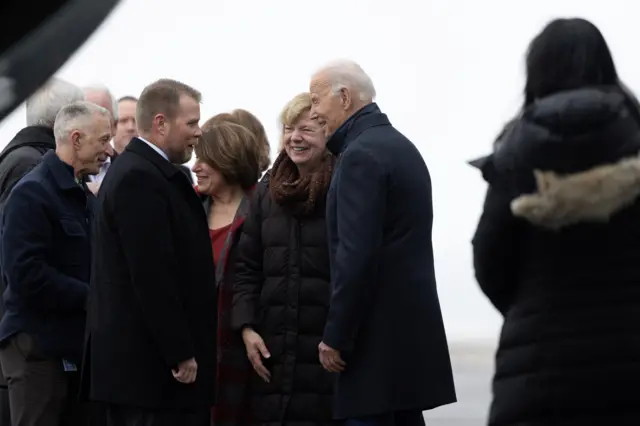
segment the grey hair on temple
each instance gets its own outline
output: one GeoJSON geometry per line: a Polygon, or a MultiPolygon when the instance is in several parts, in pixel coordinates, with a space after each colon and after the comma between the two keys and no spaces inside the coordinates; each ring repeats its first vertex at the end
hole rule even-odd
{"type": "Polygon", "coordinates": [[[80,101],[85,99],[84,93],[82,89],[72,84],[60,79],[52,78],[26,101],[26,121],[28,126],[41,126],[49,128],[53,128],[56,117],[61,108],[73,102],[80,101]]]}
{"type": "Polygon", "coordinates": [[[316,74],[322,73],[327,75],[332,85],[333,92],[337,94],[341,89],[346,88],[354,92],[358,95],[359,100],[366,102],[372,102],[376,96],[376,91],[371,79],[361,66],[352,60],[340,59],[331,62],[322,67],[316,74]]]}
{"type": "Polygon", "coordinates": [[[65,143],[73,131],[80,130],[89,125],[91,121],[97,116],[104,116],[111,121],[111,114],[107,109],[92,103],[85,101],[78,101],[65,106],[59,112],[56,117],[54,127],[54,135],[57,143],[65,143]]]}

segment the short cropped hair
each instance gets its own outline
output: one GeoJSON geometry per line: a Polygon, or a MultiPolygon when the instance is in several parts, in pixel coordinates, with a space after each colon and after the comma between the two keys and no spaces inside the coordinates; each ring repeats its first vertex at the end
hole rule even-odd
{"type": "Polygon", "coordinates": [[[270,164],[270,144],[264,126],[256,116],[247,110],[241,109],[237,109],[229,113],[222,113],[215,116],[208,120],[203,127],[214,123],[231,122],[243,126],[252,132],[256,138],[256,141],[261,148],[260,162],[260,172],[263,172],[267,170],[270,164]]]}
{"type": "Polygon", "coordinates": [[[79,101],[67,105],[58,112],[53,129],[56,143],[65,143],[73,131],[81,129],[90,124],[96,115],[100,115],[110,120],[112,119],[111,114],[107,109],[87,101],[79,101]]]}
{"type": "Polygon", "coordinates": [[[117,101],[118,103],[126,101],[136,102],[137,103],[139,99],[134,96],[128,95],[120,97],[117,101]]]}
{"type": "Polygon", "coordinates": [[[154,117],[158,114],[163,114],[169,119],[175,119],[177,115],[181,96],[185,95],[201,103],[201,93],[195,89],[183,83],[169,79],[161,79],[145,87],[138,101],[136,108],[136,120],[139,131],[144,132],[151,130],[154,117]]]}
{"type": "Polygon", "coordinates": [[[255,185],[260,175],[259,161],[261,154],[261,148],[254,134],[246,127],[230,122],[213,123],[210,119],[202,128],[203,133],[198,143],[195,147],[195,152],[198,159],[204,162],[220,173],[229,185],[239,185],[243,190],[247,191],[255,185]]]}

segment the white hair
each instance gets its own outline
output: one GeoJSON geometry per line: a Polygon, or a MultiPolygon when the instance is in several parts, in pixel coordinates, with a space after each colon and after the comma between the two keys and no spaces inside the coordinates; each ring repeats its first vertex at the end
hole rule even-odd
{"type": "Polygon", "coordinates": [[[28,126],[42,126],[53,129],[56,116],[63,107],[71,103],[84,100],[85,96],[82,89],[72,84],[60,79],[52,78],[26,101],[26,120],[28,126]]]}
{"type": "Polygon", "coordinates": [[[113,120],[117,121],[119,117],[118,103],[117,99],[113,96],[112,92],[103,84],[92,84],[83,88],[85,93],[91,92],[98,93],[103,93],[109,98],[112,105],[113,116],[113,120]]]}
{"type": "Polygon", "coordinates": [[[111,115],[108,110],[98,105],[85,101],[77,101],[63,107],[56,116],[54,127],[53,127],[56,143],[65,143],[73,131],[82,129],[93,121],[96,115],[100,115],[111,120],[111,115]]]}
{"type": "Polygon", "coordinates": [[[352,60],[340,59],[331,62],[322,67],[315,75],[322,73],[327,75],[332,85],[332,90],[335,95],[342,89],[345,88],[356,92],[360,101],[371,102],[376,98],[376,91],[371,79],[362,68],[361,66],[352,60]]]}

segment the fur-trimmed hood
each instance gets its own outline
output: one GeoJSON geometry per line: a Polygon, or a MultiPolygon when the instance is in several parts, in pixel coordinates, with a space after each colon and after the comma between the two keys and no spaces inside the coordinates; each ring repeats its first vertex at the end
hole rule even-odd
{"type": "Polygon", "coordinates": [[[555,230],[571,225],[588,222],[606,222],[614,214],[633,203],[640,194],[640,156],[625,158],[613,164],[602,165],[582,172],[564,175],[549,171],[534,170],[537,192],[519,196],[511,202],[512,213],[517,217],[523,218],[536,225],[555,230]]]}

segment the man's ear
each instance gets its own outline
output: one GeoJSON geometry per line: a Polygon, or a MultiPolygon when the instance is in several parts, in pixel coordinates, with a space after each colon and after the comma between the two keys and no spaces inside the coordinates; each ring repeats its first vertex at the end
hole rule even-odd
{"type": "Polygon", "coordinates": [[[154,117],[152,125],[159,134],[164,135],[167,131],[167,121],[166,116],[163,115],[165,114],[158,114],[154,117]]]}
{"type": "Polygon", "coordinates": [[[82,136],[81,132],[77,130],[73,130],[70,136],[70,139],[73,146],[74,150],[79,150],[81,146],[80,140],[82,136]]]}
{"type": "Polygon", "coordinates": [[[344,110],[349,110],[352,105],[352,99],[350,91],[346,88],[345,89],[344,87],[340,89],[339,94],[341,101],[342,106],[344,110]]]}

